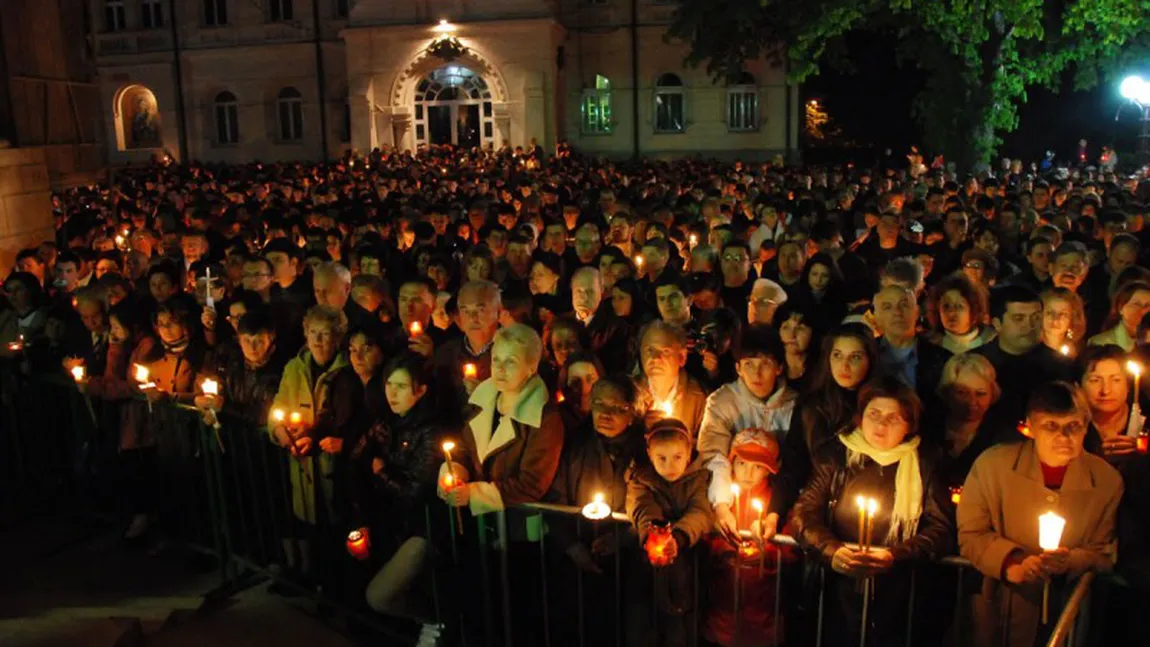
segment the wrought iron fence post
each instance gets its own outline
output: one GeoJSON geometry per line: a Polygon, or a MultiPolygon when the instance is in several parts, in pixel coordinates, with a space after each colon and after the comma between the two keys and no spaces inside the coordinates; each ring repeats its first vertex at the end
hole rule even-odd
{"type": "Polygon", "coordinates": [[[507,527],[506,510],[501,508],[497,513],[497,527],[499,547],[500,579],[503,592],[502,600],[505,641],[506,647],[513,647],[514,643],[511,604],[511,591],[509,569],[509,544],[507,527]]]}
{"type": "Polygon", "coordinates": [[[917,573],[918,567],[916,566],[911,568],[911,579],[908,603],[907,622],[905,643],[906,647],[911,647],[912,643],[913,622],[916,596],[917,573]]]}
{"type": "Polygon", "coordinates": [[[825,594],[825,566],[820,564],[819,569],[819,585],[818,606],[817,617],[816,640],[816,647],[822,647],[825,594]]]}

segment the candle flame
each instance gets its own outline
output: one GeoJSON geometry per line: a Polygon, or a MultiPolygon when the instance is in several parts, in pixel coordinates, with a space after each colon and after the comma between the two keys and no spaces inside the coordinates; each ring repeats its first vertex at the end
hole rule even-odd
{"type": "Polygon", "coordinates": [[[477,366],[473,363],[466,363],[463,367],[463,374],[464,378],[473,379],[477,376],[477,366]]]}
{"type": "Polygon", "coordinates": [[[562,403],[565,401],[565,397],[562,391],[560,390],[556,392],[556,402],[558,403],[562,403]]]}
{"type": "Polygon", "coordinates": [[[416,322],[412,322],[409,328],[411,336],[415,336],[421,334],[423,329],[421,324],[417,320],[416,322]]]}
{"type": "Polygon", "coordinates": [[[1126,370],[1136,377],[1140,377],[1142,370],[1142,365],[1138,362],[1133,360],[1129,360],[1126,364],[1126,370]]]}
{"type": "Polygon", "coordinates": [[[605,501],[605,497],[603,493],[599,492],[600,493],[596,493],[593,497],[593,501],[597,503],[602,503],[605,501]]]}
{"type": "Polygon", "coordinates": [[[642,255],[636,255],[634,258],[634,262],[637,268],[641,268],[643,266],[644,260],[642,255]]]}
{"type": "Polygon", "coordinates": [[[76,366],[71,369],[71,373],[75,380],[78,382],[83,380],[85,376],[85,370],[84,366],[76,366]]]}
{"type": "Polygon", "coordinates": [[[454,486],[454,478],[452,474],[449,473],[444,476],[443,482],[444,488],[450,488],[454,486]]]}
{"type": "Polygon", "coordinates": [[[611,515],[611,509],[605,502],[605,496],[602,492],[598,492],[593,495],[593,500],[582,508],[581,513],[587,519],[596,521],[607,518],[611,515]]]}
{"type": "Polygon", "coordinates": [[[689,238],[690,244],[693,246],[697,244],[698,243],[698,239],[697,235],[693,234],[691,234],[689,238]]]}
{"type": "Polygon", "coordinates": [[[764,510],[764,505],[762,500],[758,498],[754,498],[751,502],[752,508],[757,512],[762,513],[764,510]]]}
{"type": "Polygon", "coordinates": [[[289,416],[289,420],[291,424],[296,425],[300,424],[302,420],[302,416],[300,412],[296,411],[292,411],[289,416]]]}
{"type": "Polygon", "coordinates": [[[456,445],[453,441],[446,441],[442,444],[442,448],[444,452],[449,452],[455,449],[456,445]]]}
{"type": "Polygon", "coordinates": [[[867,510],[868,516],[873,517],[877,511],[877,501],[872,498],[867,500],[867,510]]]}
{"type": "Polygon", "coordinates": [[[951,493],[951,501],[956,505],[960,503],[961,497],[962,487],[958,487],[956,488],[952,488],[951,493]]]}
{"type": "Polygon", "coordinates": [[[273,419],[277,422],[283,422],[285,418],[285,412],[281,409],[273,409],[272,415],[273,419]]]}
{"type": "Polygon", "coordinates": [[[1065,519],[1053,512],[1047,512],[1039,517],[1039,545],[1042,550],[1056,550],[1059,546],[1065,525],[1065,519]]]}
{"type": "Polygon", "coordinates": [[[202,384],[202,392],[206,395],[212,395],[214,396],[219,394],[219,384],[216,380],[208,378],[204,380],[202,384]]]}
{"type": "Polygon", "coordinates": [[[139,364],[135,364],[135,381],[142,383],[147,383],[149,379],[150,372],[148,368],[139,364]]]}
{"type": "Polygon", "coordinates": [[[664,401],[660,403],[655,407],[665,416],[671,416],[673,413],[673,406],[672,402],[668,401],[664,401]]]}
{"type": "Polygon", "coordinates": [[[740,485],[732,483],[730,487],[730,490],[733,496],[738,497],[740,496],[741,490],[740,485]]]}
{"type": "Polygon", "coordinates": [[[1070,354],[1070,346],[1067,344],[1063,344],[1060,348],[1060,353],[1065,356],[1069,356],[1070,354]]]}
{"type": "Polygon", "coordinates": [[[856,496],[856,504],[860,511],[865,511],[866,507],[866,500],[863,496],[859,495],[860,496],[856,496]]]}

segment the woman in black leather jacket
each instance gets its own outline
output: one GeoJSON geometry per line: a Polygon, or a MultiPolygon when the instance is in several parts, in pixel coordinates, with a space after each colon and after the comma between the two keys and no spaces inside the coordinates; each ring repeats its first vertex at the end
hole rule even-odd
{"type": "Polygon", "coordinates": [[[861,389],[854,430],[846,430],[816,453],[812,477],[796,503],[793,520],[802,546],[819,557],[824,566],[828,616],[823,623],[830,639],[823,644],[853,644],[859,642],[864,579],[871,578],[867,635],[871,645],[904,644],[912,567],[917,562],[938,559],[950,553],[954,544],[954,523],[943,507],[948,495],[936,471],[937,461],[928,453],[919,449],[918,424],[921,406],[913,390],[893,378],[884,378],[861,389]],[[859,500],[877,503],[869,538],[871,547],[866,552],[846,545],[859,543],[859,500]]]}
{"type": "MultiPolygon", "coordinates": [[[[441,447],[446,434],[432,396],[428,397],[432,377],[425,358],[412,352],[406,352],[391,360],[383,370],[386,406],[381,419],[360,439],[351,452],[351,464],[353,514],[360,526],[368,529],[371,543],[371,561],[379,569],[367,587],[366,601],[375,611],[425,621],[431,617],[429,599],[416,589],[417,582],[427,580],[434,538],[428,535],[426,507],[435,500],[437,470],[442,458],[441,447]]],[[[446,520],[438,524],[432,522],[437,533],[445,531],[446,520]]],[[[442,506],[434,511],[442,513],[442,506]]]]}

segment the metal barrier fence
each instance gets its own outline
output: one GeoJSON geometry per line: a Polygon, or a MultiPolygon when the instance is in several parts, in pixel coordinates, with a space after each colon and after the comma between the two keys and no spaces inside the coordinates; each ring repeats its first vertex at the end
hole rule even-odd
{"type": "MultiPolygon", "coordinates": [[[[336,612],[337,617],[398,641],[411,637],[392,621],[369,610],[363,598],[367,583],[385,561],[378,555],[353,560],[346,547],[353,516],[342,504],[338,479],[325,480],[332,467],[322,456],[293,457],[269,441],[266,429],[222,413],[219,427],[204,424],[197,410],[172,404],[146,405],[143,401],[95,402],[65,380],[31,380],[13,371],[0,371],[4,428],[0,433],[0,504],[0,520],[11,520],[55,502],[69,501],[121,516],[124,488],[150,487],[154,496],[141,498],[163,533],[212,554],[219,559],[220,587],[213,595],[230,593],[270,578],[336,612]],[[115,451],[125,407],[135,407],[155,429],[155,446],[132,458],[155,464],[143,472],[147,481],[122,480],[124,472],[142,473],[115,451]],[[310,504],[314,523],[300,523],[293,511],[293,470],[314,476],[310,504]],[[301,561],[311,560],[308,577],[295,576],[301,561]]],[[[729,594],[716,595],[714,573],[727,567],[698,547],[679,570],[650,568],[639,554],[625,515],[616,513],[600,521],[584,520],[578,508],[538,503],[470,519],[435,501],[425,506],[422,532],[432,543],[430,566],[409,593],[427,598],[425,620],[458,629],[458,644],[492,646],[636,645],[635,637],[667,636],[660,644],[699,645],[708,620],[703,614],[726,604],[734,645],[748,644],[747,596],[761,591],[765,567],[774,593],[767,598],[773,623],[764,644],[839,644],[826,634],[848,635],[859,644],[891,644],[890,636],[876,635],[869,601],[886,593],[884,576],[864,588],[857,632],[842,627],[823,565],[799,556],[796,540],[782,534],[773,538],[772,563],[734,554],[729,594]],[[557,544],[562,533],[586,543],[605,537],[614,549],[598,574],[579,569],[557,544]],[[670,600],[679,586],[690,592],[677,606],[670,600]]],[[[895,633],[902,644],[969,644],[970,563],[950,556],[940,563],[910,569],[905,619],[895,633]],[[943,619],[937,607],[941,577],[953,577],[953,606],[943,619]],[[929,637],[919,635],[925,617],[936,620],[929,637]],[[931,587],[919,586],[924,571],[931,579],[931,587]]],[[[1050,633],[1049,646],[1074,645],[1093,574],[1078,580],[1050,633]]]]}

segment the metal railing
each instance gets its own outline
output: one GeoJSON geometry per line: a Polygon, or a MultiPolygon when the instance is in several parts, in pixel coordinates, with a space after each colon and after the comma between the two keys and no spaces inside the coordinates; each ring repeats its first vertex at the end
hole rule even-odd
{"type": "MultiPolygon", "coordinates": [[[[697,645],[704,626],[710,580],[712,560],[697,548],[689,553],[690,612],[674,617],[660,612],[657,597],[669,573],[644,567],[636,544],[629,544],[629,519],[618,511],[600,522],[582,518],[579,507],[533,503],[456,522],[456,513],[437,501],[426,505],[422,533],[432,541],[434,553],[428,579],[431,607],[428,620],[459,628],[471,646],[624,645],[633,626],[646,625],[655,633],[681,621],[686,645],[697,645]],[[609,534],[616,549],[602,564],[603,575],[585,572],[568,559],[555,538],[561,524],[574,525],[573,537],[586,544],[609,534]],[[460,599],[459,591],[477,589],[483,599],[477,606],[460,599]],[[650,622],[640,622],[634,609],[651,614],[650,622]],[[646,594],[649,605],[631,605],[646,594]],[[525,532],[530,522],[538,532],[525,532]]],[[[203,423],[199,411],[182,405],[156,404],[154,409],[177,413],[177,423],[157,434],[157,515],[162,532],[219,558],[220,588],[211,595],[225,595],[269,578],[337,611],[340,621],[354,621],[396,641],[404,638],[366,606],[363,591],[378,562],[358,563],[343,548],[351,526],[349,515],[325,499],[324,457],[292,457],[270,442],[265,428],[221,413],[222,430],[203,423]],[[290,560],[282,539],[302,535],[313,544],[317,580],[301,581],[282,570],[290,560]],[[302,526],[294,519],[292,470],[310,471],[317,481],[310,503],[317,522],[302,526]]],[[[144,407],[143,401],[102,402],[86,397],[67,379],[32,380],[0,370],[4,427],[0,432],[0,491],[18,499],[40,493],[33,506],[42,510],[47,499],[78,501],[81,506],[100,507],[120,498],[94,496],[118,475],[107,455],[125,407],[144,407]]],[[[792,629],[814,638],[802,644],[829,645],[827,634],[829,573],[816,557],[789,559],[785,551],[799,552],[794,537],[773,536],[772,626],[765,644],[786,645],[792,629]],[[809,604],[796,602],[796,574],[809,570],[817,579],[817,594],[809,604]]],[[[1049,646],[1075,645],[1074,631],[1095,576],[1087,574],[1076,583],[1051,633],[1049,646]]],[[[729,604],[736,645],[749,629],[744,620],[745,577],[763,573],[764,561],[746,563],[735,554],[729,604]]],[[[950,620],[952,644],[964,644],[969,589],[963,580],[970,562],[952,555],[939,563],[955,569],[954,610],[950,620]]],[[[919,567],[910,570],[903,639],[913,646],[923,595],[939,596],[939,586],[921,587],[919,567]]],[[[870,587],[864,597],[857,634],[860,646],[868,643],[870,587]]],[[[122,515],[125,510],[105,507],[105,513],[122,515]]],[[[744,530],[741,537],[755,544],[757,539],[744,530]]]]}

